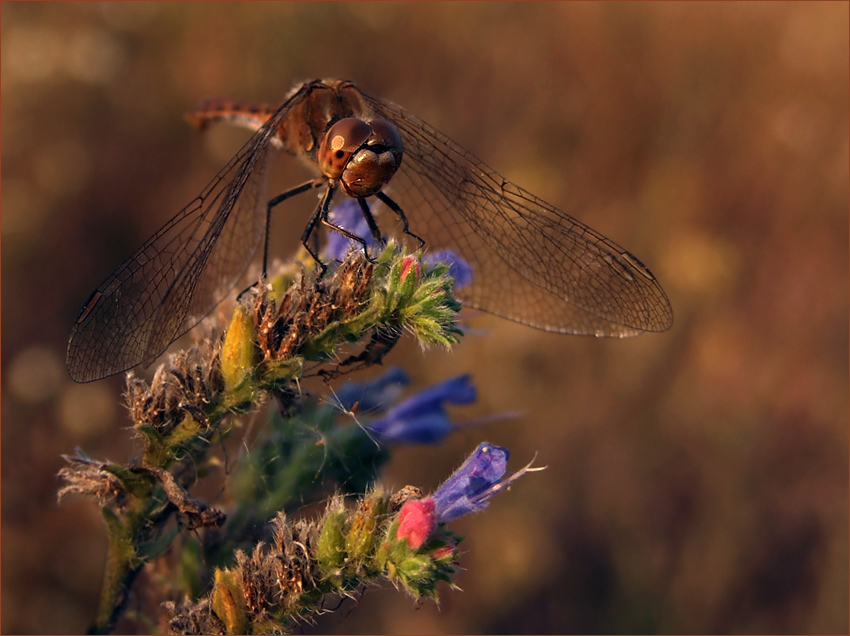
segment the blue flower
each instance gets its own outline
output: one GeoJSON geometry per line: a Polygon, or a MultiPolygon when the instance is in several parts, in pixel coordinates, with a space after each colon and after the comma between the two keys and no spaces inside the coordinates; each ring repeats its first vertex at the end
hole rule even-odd
{"type": "Polygon", "coordinates": [[[454,280],[454,288],[458,289],[464,286],[469,285],[472,281],[472,268],[467,261],[451,250],[434,250],[436,251],[426,253],[424,259],[424,263],[433,265],[440,262],[445,262],[449,264],[449,273],[454,280]]]}
{"type": "Polygon", "coordinates": [[[345,384],[335,393],[342,409],[351,410],[356,403],[360,412],[386,411],[388,405],[395,402],[398,397],[402,387],[410,384],[410,379],[400,367],[390,367],[384,374],[372,380],[361,382],[349,382],[345,384]]]}
{"type": "Polygon", "coordinates": [[[476,400],[476,389],[470,384],[470,375],[461,375],[425,389],[401,402],[389,410],[384,417],[374,420],[367,425],[367,430],[380,441],[386,443],[437,443],[455,428],[446,413],[444,403],[459,404],[468,404],[476,400]]]}
{"type": "MultiPolygon", "coordinates": [[[[544,466],[532,468],[531,463],[501,482],[505,472],[509,453],[507,449],[485,443],[480,445],[458,470],[442,484],[432,496],[417,500],[408,500],[400,511],[396,536],[397,540],[406,540],[410,549],[419,550],[440,524],[448,522],[464,514],[484,509],[492,496],[507,489],[515,481],[526,473],[544,470],[544,466]]],[[[448,553],[453,553],[455,546],[450,544],[448,553]]]]}
{"type": "Polygon", "coordinates": [[[509,453],[507,449],[486,443],[480,445],[458,470],[442,484],[432,496],[435,503],[435,519],[437,523],[445,523],[467,513],[477,511],[486,507],[490,498],[507,488],[512,483],[527,472],[540,470],[544,468],[531,468],[531,463],[505,480],[500,481],[505,473],[509,453]]]}
{"type": "MultiPolygon", "coordinates": [[[[342,227],[363,239],[368,247],[375,247],[375,242],[360,206],[355,199],[348,198],[331,210],[329,216],[331,222],[342,227]]],[[[343,260],[352,246],[359,248],[362,245],[335,231],[331,230],[328,235],[327,243],[323,255],[330,260],[343,260]]]]}

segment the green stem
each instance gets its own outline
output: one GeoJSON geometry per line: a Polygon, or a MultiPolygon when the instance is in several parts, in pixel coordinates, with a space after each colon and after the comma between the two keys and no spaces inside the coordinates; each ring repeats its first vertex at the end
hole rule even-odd
{"type": "Polygon", "coordinates": [[[109,508],[103,508],[102,511],[107,524],[109,535],[109,543],[99,607],[95,624],[91,631],[102,634],[109,633],[114,627],[126,601],[128,592],[143,565],[142,560],[138,558],[133,539],[138,528],[139,515],[129,513],[123,520],[109,508]]]}

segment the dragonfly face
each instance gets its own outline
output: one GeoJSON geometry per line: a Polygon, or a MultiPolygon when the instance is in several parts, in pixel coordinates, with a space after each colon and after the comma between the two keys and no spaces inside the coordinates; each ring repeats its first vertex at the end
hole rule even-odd
{"type": "Polygon", "coordinates": [[[403,155],[402,142],[397,130],[391,123],[381,119],[375,119],[369,122],[354,118],[345,118],[333,124],[324,136],[317,153],[317,162],[322,174],[332,180],[339,180],[345,193],[354,198],[365,198],[376,194],[388,183],[401,164],[403,155]]]}

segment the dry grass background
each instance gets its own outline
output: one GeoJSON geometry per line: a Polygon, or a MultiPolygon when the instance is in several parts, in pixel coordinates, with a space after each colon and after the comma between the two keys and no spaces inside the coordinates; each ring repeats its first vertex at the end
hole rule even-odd
{"type": "MultiPolygon", "coordinates": [[[[485,512],[456,524],[467,537],[459,592],[445,592],[441,606],[415,605],[392,589],[377,589],[304,631],[375,632],[749,632],[848,633],[848,3],[407,4],[387,3],[2,3],[2,632],[80,632],[94,615],[106,536],[96,510],[86,501],[55,502],[60,455],[80,446],[93,456],[124,460],[130,455],[119,379],[77,386],[64,373],[63,356],[69,328],[88,293],[128,254],[199,191],[244,137],[230,130],[202,137],[183,123],[182,114],[205,96],[277,102],[297,80],[344,76],[429,121],[508,177],[628,247],[653,269],[670,296],[677,319],[671,332],[623,341],[560,337],[483,316],[474,323],[481,332],[450,353],[421,353],[408,341],[388,361],[408,368],[418,387],[461,372],[473,372],[481,399],[458,418],[522,409],[523,418],[465,430],[438,448],[401,448],[385,475],[388,484],[433,487],[482,439],[511,448],[515,469],[537,454],[548,471],[525,478],[485,512]]],[[[285,258],[303,224],[309,202],[275,218],[276,254],[285,258]]],[[[280,188],[296,181],[281,170],[280,188]]]]}

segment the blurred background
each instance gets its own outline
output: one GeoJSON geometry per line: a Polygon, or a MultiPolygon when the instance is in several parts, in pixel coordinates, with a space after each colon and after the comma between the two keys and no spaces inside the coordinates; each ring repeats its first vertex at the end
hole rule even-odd
{"type": "MultiPolygon", "coordinates": [[[[414,602],[388,585],[374,590],[303,631],[424,633],[675,632],[848,633],[848,3],[498,3],[2,3],[2,632],[80,633],[94,617],[106,546],[104,526],[94,504],[75,497],[56,503],[61,455],[79,447],[95,458],[126,461],[133,455],[120,377],[78,386],[65,373],[64,353],[70,328],[88,294],[130,253],[198,193],[248,136],[224,127],[200,136],[182,118],[203,97],[278,102],[296,82],[321,77],[353,78],[365,92],[389,98],[438,128],[513,181],[579,218],[638,255],[660,279],[675,309],[673,330],[622,341],[551,335],[487,316],[474,318],[474,332],[451,352],[422,351],[405,339],[385,362],[404,366],[416,389],[460,373],[471,372],[480,394],[476,405],[453,411],[457,421],[520,410],[522,417],[462,430],[438,447],[400,447],[384,475],[386,485],[435,488],[483,439],[509,448],[514,471],[533,458],[548,470],[525,477],[484,512],[453,524],[465,540],[459,591],[444,590],[440,605],[414,602]]],[[[289,256],[312,204],[307,197],[273,220],[276,256],[289,256]]],[[[271,184],[281,189],[298,182],[292,164],[282,160],[271,184]]]]}

